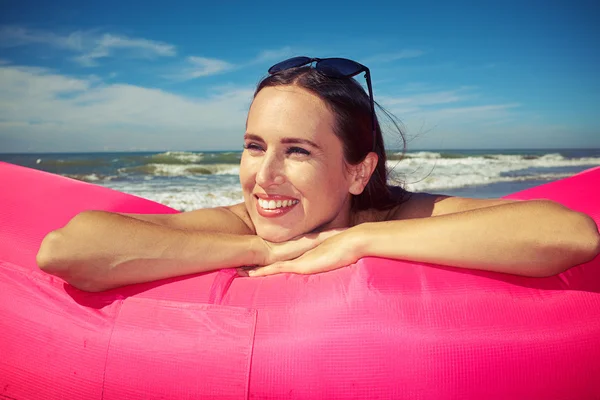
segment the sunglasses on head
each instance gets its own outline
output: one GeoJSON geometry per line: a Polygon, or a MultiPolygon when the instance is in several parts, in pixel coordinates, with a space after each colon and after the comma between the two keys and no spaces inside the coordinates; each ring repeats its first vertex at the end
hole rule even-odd
{"type": "Polygon", "coordinates": [[[376,119],[373,94],[370,73],[369,69],[365,66],[357,62],[343,58],[324,58],[324,59],[301,56],[299,57],[294,57],[278,63],[269,68],[268,73],[272,75],[282,71],[307,65],[315,62],[314,68],[321,74],[327,77],[334,78],[350,78],[364,71],[369,95],[372,118],[373,150],[375,150],[376,136],[376,119]]]}

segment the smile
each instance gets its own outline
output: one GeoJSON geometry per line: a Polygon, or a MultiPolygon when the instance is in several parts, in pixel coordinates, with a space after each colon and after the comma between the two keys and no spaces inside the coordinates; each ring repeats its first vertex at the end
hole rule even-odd
{"type": "Polygon", "coordinates": [[[258,199],[258,205],[264,209],[269,209],[269,210],[288,207],[294,205],[298,203],[298,200],[276,200],[278,201],[272,200],[268,200],[258,199]]]}
{"type": "Polygon", "coordinates": [[[299,200],[286,197],[278,196],[260,195],[256,195],[257,201],[256,205],[257,211],[261,216],[266,217],[278,217],[283,215],[292,210],[299,202],[299,200]]]}

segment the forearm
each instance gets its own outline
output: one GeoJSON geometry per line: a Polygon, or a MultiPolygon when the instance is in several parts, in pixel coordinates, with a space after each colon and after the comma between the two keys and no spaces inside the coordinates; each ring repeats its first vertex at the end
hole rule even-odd
{"type": "Polygon", "coordinates": [[[177,276],[245,265],[251,265],[260,262],[259,238],[251,235],[240,235],[185,231],[162,226],[116,214],[100,212],[88,212],[75,217],[67,226],[51,233],[43,240],[38,256],[38,265],[45,271],[63,278],[76,287],[90,291],[98,291],[134,283],[145,282],[177,276]]]}
{"type": "Polygon", "coordinates": [[[438,264],[473,269],[480,269],[536,277],[554,275],[572,266],[591,260],[598,252],[598,233],[595,223],[587,216],[569,210],[555,203],[544,201],[529,201],[502,205],[435,217],[364,224],[353,228],[361,238],[360,253],[362,257],[368,255],[438,264]]]}

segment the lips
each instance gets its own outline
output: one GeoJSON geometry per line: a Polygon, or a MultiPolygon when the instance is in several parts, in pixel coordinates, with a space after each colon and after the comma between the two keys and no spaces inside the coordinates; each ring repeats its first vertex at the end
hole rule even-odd
{"type": "Polygon", "coordinates": [[[259,215],[268,218],[279,217],[288,213],[299,203],[299,200],[286,196],[278,195],[256,194],[256,208],[259,215]]]}

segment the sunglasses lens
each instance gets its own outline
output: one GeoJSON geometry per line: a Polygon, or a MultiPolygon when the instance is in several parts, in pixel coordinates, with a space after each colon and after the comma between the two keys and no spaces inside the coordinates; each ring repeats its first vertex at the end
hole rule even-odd
{"type": "Polygon", "coordinates": [[[311,58],[302,56],[300,57],[294,57],[273,65],[268,71],[269,74],[272,74],[292,68],[294,68],[308,64],[311,60],[311,58]]]}
{"type": "Polygon", "coordinates": [[[318,62],[316,68],[322,73],[328,76],[336,78],[350,77],[355,75],[359,73],[364,70],[363,66],[351,60],[342,58],[328,58],[318,62]]]}

